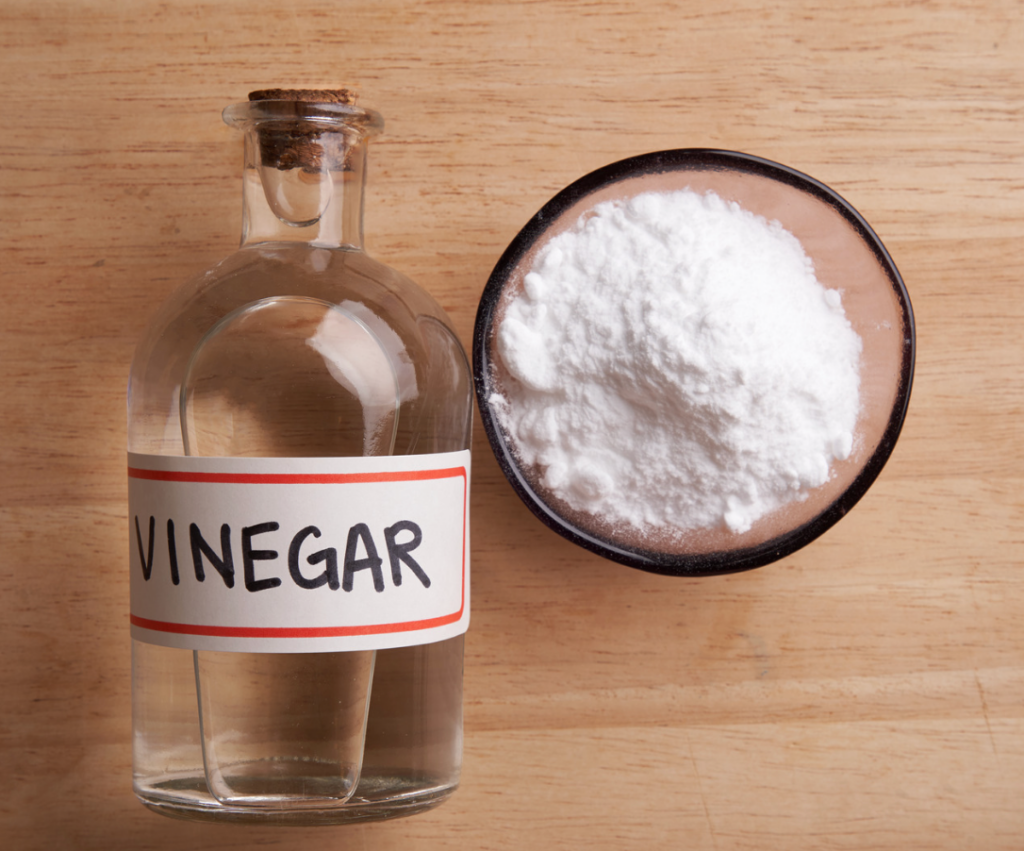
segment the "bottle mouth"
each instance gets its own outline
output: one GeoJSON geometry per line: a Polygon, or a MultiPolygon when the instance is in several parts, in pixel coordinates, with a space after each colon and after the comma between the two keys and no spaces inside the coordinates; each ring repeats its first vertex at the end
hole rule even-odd
{"type": "Polygon", "coordinates": [[[221,113],[225,123],[250,134],[255,143],[259,161],[265,170],[288,172],[299,170],[310,175],[321,174],[326,171],[345,171],[350,169],[352,152],[370,137],[383,131],[383,119],[378,112],[349,103],[335,100],[305,100],[305,96],[316,97],[317,92],[274,90],[269,98],[258,97],[264,93],[252,93],[250,101],[229,106],[221,113]]]}
{"type": "Polygon", "coordinates": [[[319,102],[285,99],[268,99],[233,104],[225,108],[222,113],[223,121],[229,126],[242,130],[269,122],[299,122],[313,130],[319,128],[322,132],[333,128],[355,130],[365,137],[379,134],[384,128],[383,116],[374,110],[346,103],[319,102]]]}

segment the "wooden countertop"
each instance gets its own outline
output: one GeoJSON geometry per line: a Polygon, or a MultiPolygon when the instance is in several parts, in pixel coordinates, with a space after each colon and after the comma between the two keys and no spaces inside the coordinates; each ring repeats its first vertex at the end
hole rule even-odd
{"type": "Polygon", "coordinates": [[[1019,2],[616,2],[187,2],[86,3],[10,0],[0,4],[0,633],[0,844],[9,849],[345,848],[384,849],[1018,849],[1024,846],[1024,239],[1024,23],[1019,2]],[[637,573],[585,553],[543,528],[512,494],[477,426],[472,501],[474,611],[466,663],[465,769],[462,789],[437,811],[393,823],[315,830],[208,827],[160,818],[131,795],[124,395],[127,367],[144,322],[179,283],[235,248],[240,222],[240,142],[219,120],[219,110],[256,87],[349,84],[387,117],[387,133],[372,147],[366,223],[368,250],[418,280],[449,310],[468,348],[477,301],[492,266],[522,224],[556,191],[592,169],[640,152],[685,146],[740,150],[790,165],[832,186],[864,215],[885,242],[907,282],[919,325],[917,371],[909,417],[891,462],[852,513],[810,547],[770,567],[729,577],[681,581],[637,573]]]}

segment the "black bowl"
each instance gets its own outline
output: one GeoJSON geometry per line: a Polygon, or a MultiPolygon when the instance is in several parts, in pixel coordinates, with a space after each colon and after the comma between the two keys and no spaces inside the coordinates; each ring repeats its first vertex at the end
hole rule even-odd
{"type": "Polygon", "coordinates": [[[475,388],[486,434],[501,468],[520,498],[548,527],[579,546],[618,563],[649,572],[675,576],[717,575],[750,569],[781,559],[813,541],[845,515],[876,480],[897,442],[909,402],[915,358],[914,318],[907,290],[887,250],[861,215],[829,187],[791,168],[743,153],[701,149],[682,149],[645,154],[620,161],[586,175],[557,194],[534,215],[501,256],[484,289],[476,319],[473,347],[475,388]],[[823,285],[842,288],[846,315],[863,339],[861,374],[862,411],[857,424],[857,447],[849,459],[835,465],[832,480],[811,492],[810,499],[780,509],[745,533],[712,532],[666,550],[644,548],[642,540],[618,540],[601,527],[600,519],[581,516],[535,485],[535,471],[524,469],[489,400],[503,379],[502,366],[494,351],[494,334],[506,295],[520,286],[538,248],[550,238],[574,225],[581,214],[602,201],[626,198],[644,191],[665,191],[685,188],[716,194],[770,220],[776,220],[800,239],[823,285]]]}

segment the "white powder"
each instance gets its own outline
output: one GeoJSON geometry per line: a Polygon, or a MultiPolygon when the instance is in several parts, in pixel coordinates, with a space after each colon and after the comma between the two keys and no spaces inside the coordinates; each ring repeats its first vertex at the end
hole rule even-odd
{"type": "Polygon", "coordinates": [[[851,454],[859,405],[859,361],[862,342],[844,315],[840,291],[823,288],[798,240],[785,229],[713,194],[687,191],[641,194],[627,201],[602,203],[542,248],[518,295],[509,302],[497,333],[498,354],[511,377],[490,400],[521,461],[539,470],[539,484],[574,508],[614,526],[640,532],[682,532],[723,526],[742,534],[759,518],[829,480],[831,463],[851,454]]]}

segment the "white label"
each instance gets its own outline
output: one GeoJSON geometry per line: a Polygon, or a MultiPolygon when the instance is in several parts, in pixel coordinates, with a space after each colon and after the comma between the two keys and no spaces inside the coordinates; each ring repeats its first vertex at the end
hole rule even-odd
{"type": "Polygon", "coordinates": [[[144,642],[185,649],[260,652],[318,652],[380,649],[434,642],[465,633],[469,620],[469,451],[428,455],[342,458],[232,458],[159,456],[128,453],[131,617],[132,636],[144,642]]]}

